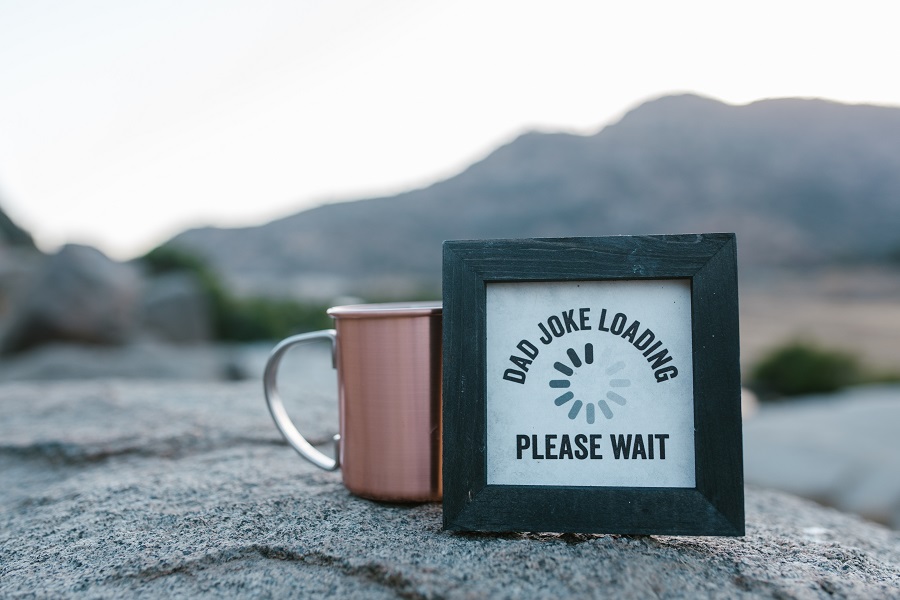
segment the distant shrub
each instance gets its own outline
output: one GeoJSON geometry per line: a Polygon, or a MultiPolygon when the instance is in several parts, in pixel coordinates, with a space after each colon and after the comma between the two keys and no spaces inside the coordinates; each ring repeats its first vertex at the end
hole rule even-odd
{"type": "Polygon", "coordinates": [[[203,260],[191,253],[172,246],[162,245],[152,250],[139,259],[145,268],[152,274],[158,274],[175,271],[188,271],[198,274],[212,274],[203,260]]]}
{"type": "Polygon", "coordinates": [[[192,273],[197,279],[209,297],[214,306],[224,301],[228,295],[218,277],[201,258],[183,250],[170,246],[163,245],[154,249],[139,259],[143,266],[150,274],[157,275],[168,272],[184,271],[192,273]]]}
{"type": "Polygon", "coordinates": [[[184,250],[164,245],[153,250],[140,259],[149,273],[156,274],[177,271],[191,272],[199,281],[208,298],[211,307],[214,336],[217,340],[239,342],[279,339],[295,333],[331,327],[331,321],[325,312],[327,306],[320,304],[255,297],[251,298],[237,298],[230,294],[217,276],[202,259],[184,250]]]}
{"type": "Polygon", "coordinates": [[[856,357],[846,352],[822,348],[817,345],[803,341],[794,341],[773,350],[758,363],[752,372],[753,386],[763,397],[782,396],[792,396],[819,393],[829,393],[863,381],[863,372],[856,357]]]}
{"type": "Polygon", "coordinates": [[[221,339],[242,342],[246,341],[279,339],[300,332],[331,328],[333,323],[326,313],[327,306],[313,303],[304,303],[288,300],[281,300],[255,297],[243,299],[229,298],[218,315],[217,326],[221,339]]]}

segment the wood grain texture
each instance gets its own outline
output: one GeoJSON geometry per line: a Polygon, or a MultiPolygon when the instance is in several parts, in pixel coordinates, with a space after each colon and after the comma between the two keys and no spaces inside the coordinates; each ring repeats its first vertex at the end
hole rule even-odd
{"type": "Polygon", "coordinates": [[[707,535],[744,535],[744,525],[736,253],[734,233],[681,235],[499,240],[448,241],[443,246],[444,347],[443,352],[443,505],[445,529],[460,531],[551,531],[562,532],[707,535]],[[485,284],[491,282],[659,279],[684,278],[691,279],[695,430],[696,489],[486,485],[485,284]]]}

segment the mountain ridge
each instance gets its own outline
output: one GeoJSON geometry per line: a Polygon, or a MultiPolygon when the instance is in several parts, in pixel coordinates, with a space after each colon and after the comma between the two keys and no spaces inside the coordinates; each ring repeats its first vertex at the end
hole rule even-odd
{"type": "Polygon", "coordinates": [[[248,290],[325,296],[344,293],[398,292],[440,281],[440,243],[445,239],[460,239],[737,231],[741,266],[811,265],[846,258],[873,259],[900,245],[900,108],[845,104],[819,99],[780,98],[736,106],[692,94],[660,97],[643,103],[592,135],[526,132],[448,179],[397,195],[322,205],[259,226],[229,230],[209,228],[185,231],[169,243],[202,255],[229,280],[248,290]]]}

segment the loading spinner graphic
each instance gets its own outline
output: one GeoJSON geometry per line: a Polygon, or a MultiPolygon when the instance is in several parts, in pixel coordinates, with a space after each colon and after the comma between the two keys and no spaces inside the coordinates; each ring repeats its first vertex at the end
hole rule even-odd
{"type": "Polygon", "coordinates": [[[630,380],[618,375],[626,366],[625,362],[620,360],[611,363],[605,360],[595,361],[593,344],[586,342],[582,356],[573,348],[567,349],[568,362],[556,361],[553,368],[566,378],[550,379],[549,387],[556,390],[567,390],[553,400],[557,406],[568,409],[568,419],[575,420],[583,412],[587,424],[593,424],[596,419],[596,408],[600,411],[606,419],[612,419],[614,415],[610,403],[622,406],[627,405],[627,399],[621,393],[632,384],[630,380]],[[579,378],[576,376],[583,370],[593,370],[592,376],[579,378]]]}

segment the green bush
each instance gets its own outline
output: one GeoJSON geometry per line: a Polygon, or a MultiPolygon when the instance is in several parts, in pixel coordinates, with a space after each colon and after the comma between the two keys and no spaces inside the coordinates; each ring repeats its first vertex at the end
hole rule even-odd
{"type": "Polygon", "coordinates": [[[222,340],[245,342],[246,341],[279,339],[300,332],[329,328],[333,326],[331,319],[326,313],[327,306],[316,304],[310,304],[287,300],[278,300],[258,297],[243,299],[229,298],[219,311],[216,326],[222,340]]]}
{"type": "Polygon", "coordinates": [[[822,348],[812,343],[801,341],[795,341],[775,349],[760,361],[753,370],[753,387],[763,396],[793,396],[797,395],[834,392],[847,386],[863,382],[863,373],[859,362],[853,355],[840,351],[822,348]]]}
{"type": "Polygon", "coordinates": [[[169,246],[164,245],[154,249],[139,259],[149,273],[155,275],[168,272],[185,271],[192,273],[197,279],[214,304],[222,303],[228,295],[215,273],[198,257],[185,251],[169,246]]]}
{"type": "Polygon", "coordinates": [[[322,304],[254,297],[250,298],[237,298],[230,294],[215,274],[202,259],[188,252],[169,246],[164,245],[153,250],[140,259],[149,273],[154,274],[176,271],[188,271],[196,276],[207,296],[211,307],[213,332],[216,339],[223,341],[241,342],[279,339],[295,333],[331,327],[331,320],[325,313],[327,306],[322,304]]]}

